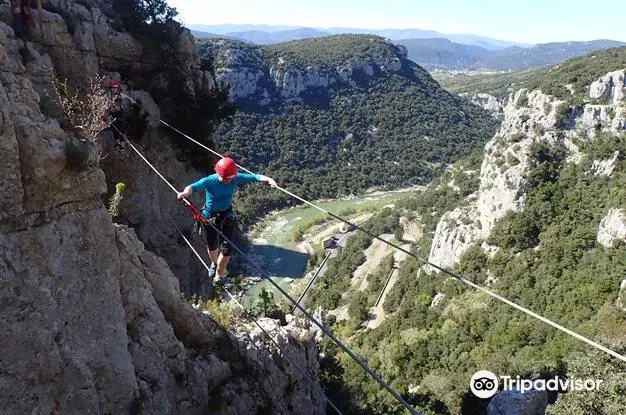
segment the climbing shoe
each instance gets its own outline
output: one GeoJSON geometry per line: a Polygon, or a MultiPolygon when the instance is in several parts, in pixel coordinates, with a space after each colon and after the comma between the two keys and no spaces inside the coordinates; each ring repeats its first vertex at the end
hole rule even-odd
{"type": "Polygon", "coordinates": [[[214,264],[212,264],[208,271],[208,276],[209,280],[213,280],[216,274],[216,268],[214,264]]]}
{"type": "Polygon", "coordinates": [[[231,288],[233,285],[229,280],[223,277],[221,277],[215,276],[213,279],[213,283],[224,288],[231,288]]]}

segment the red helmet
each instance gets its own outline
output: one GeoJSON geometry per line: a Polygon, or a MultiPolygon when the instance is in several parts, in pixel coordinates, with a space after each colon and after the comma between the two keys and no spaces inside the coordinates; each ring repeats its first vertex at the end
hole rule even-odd
{"type": "Polygon", "coordinates": [[[119,88],[120,85],[118,81],[116,80],[111,80],[110,84],[110,88],[119,88]]]}
{"type": "Polygon", "coordinates": [[[219,160],[215,167],[215,172],[223,178],[232,179],[237,173],[237,167],[234,161],[231,158],[227,157],[219,160]]]}

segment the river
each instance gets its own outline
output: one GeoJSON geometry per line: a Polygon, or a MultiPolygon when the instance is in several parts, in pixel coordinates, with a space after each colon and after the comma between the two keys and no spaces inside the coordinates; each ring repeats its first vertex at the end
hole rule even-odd
{"type": "MultiPolygon", "coordinates": [[[[298,243],[292,240],[292,233],[296,227],[304,225],[328,216],[324,213],[310,206],[301,206],[272,213],[266,216],[248,235],[253,243],[253,254],[262,256],[266,264],[265,269],[280,286],[293,295],[299,295],[303,285],[299,283],[304,276],[308,256],[298,248],[298,243]]],[[[413,187],[411,188],[385,192],[376,192],[364,195],[319,202],[316,205],[332,213],[340,215],[349,208],[358,211],[346,217],[349,221],[368,211],[373,211],[395,203],[414,193],[423,187],[413,187]]],[[[261,281],[248,289],[245,296],[245,302],[249,303],[251,299],[256,299],[262,288],[271,289],[276,300],[283,296],[267,281],[261,281]]],[[[328,222],[322,226],[325,228],[339,221],[329,218],[328,222]]]]}

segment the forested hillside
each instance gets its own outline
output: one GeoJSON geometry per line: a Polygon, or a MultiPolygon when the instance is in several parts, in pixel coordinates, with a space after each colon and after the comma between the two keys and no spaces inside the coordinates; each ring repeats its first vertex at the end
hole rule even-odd
{"type": "MultiPolygon", "coordinates": [[[[481,154],[462,159],[425,189],[391,211],[385,210],[364,225],[377,235],[386,234],[397,244],[404,244],[422,258],[433,258],[433,244],[451,245],[449,255],[457,255],[459,246],[465,247],[452,268],[461,275],[580,334],[598,342],[622,355],[626,354],[626,220],[623,213],[626,208],[626,132],[624,98],[623,48],[571,60],[532,81],[539,87],[560,92],[566,82],[572,90],[564,103],[537,92],[518,91],[506,104],[502,128],[481,154]],[[415,241],[405,238],[406,220],[419,224],[423,237],[415,241]],[[479,214],[499,212],[503,212],[492,225],[479,214]],[[507,191],[518,198],[505,209],[507,191]],[[472,237],[488,226],[485,237],[472,237]],[[559,122],[568,112],[571,124],[559,122]],[[573,114],[569,105],[584,106],[573,114]],[[589,98],[590,89],[599,98],[589,98]]],[[[469,390],[469,378],[479,369],[528,379],[577,378],[603,379],[601,391],[547,394],[548,414],[617,414],[626,412],[626,381],[622,362],[454,279],[427,270],[414,258],[397,260],[388,256],[360,280],[356,271],[373,259],[365,253],[372,246],[372,239],[358,233],[331,262],[310,298],[310,309],[318,305],[330,311],[326,320],[341,339],[346,339],[386,379],[425,414],[484,414],[489,401],[476,398],[469,390]],[[380,312],[374,306],[386,277],[394,266],[397,275],[380,312]]],[[[324,382],[332,397],[344,403],[344,413],[395,413],[401,407],[330,344],[325,344],[324,382]]]]}
{"type": "Polygon", "coordinates": [[[589,55],[569,59],[558,65],[541,67],[517,72],[477,75],[462,75],[458,76],[438,75],[437,80],[449,91],[456,94],[465,93],[470,94],[481,93],[488,93],[500,99],[506,98],[510,93],[522,88],[539,89],[558,98],[571,100],[574,96],[579,97],[588,93],[589,86],[599,75],[626,67],[626,47],[618,47],[595,52],[589,55]]]}
{"type": "MultiPolygon", "coordinates": [[[[405,51],[379,37],[362,35],[344,35],[290,42],[266,47],[252,46],[225,40],[204,40],[199,42],[201,54],[219,81],[230,88],[231,98],[240,108],[232,120],[221,124],[214,137],[220,150],[233,155],[243,164],[275,177],[280,184],[307,198],[323,198],[359,192],[373,187],[388,188],[428,182],[448,164],[486,142],[493,134],[497,123],[483,110],[453,96],[441,88],[423,69],[406,59],[405,51]]],[[[274,194],[245,194],[239,208],[246,210],[251,204],[271,207],[284,203],[274,194]]]]}

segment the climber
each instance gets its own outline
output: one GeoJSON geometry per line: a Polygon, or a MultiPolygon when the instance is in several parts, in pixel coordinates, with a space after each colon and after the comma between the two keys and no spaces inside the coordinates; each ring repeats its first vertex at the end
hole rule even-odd
{"type": "MultiPolygon", "coordinates": [[[[108,117],[117,118],[121,111],[121,101],[122,97],[119,88],[119,81],[112,79],[109,84],[109,89],[104,95],[104,99],[108,101],[109,108],[108,117]]],[[[125,143],[123,138],[113,129],[113,133],[116,139],[116,143],[114,147],[116,151],[123,151],[125,147],[125,143]]]]}
{"type": "Polygon", "coordinates": [[[112,79],[109,84],[109,90],[104,95],[105,98],[111,100],[111,111],[116,112],[121,110],[123,105],[122,102],[125,99],[129,101],[135,105],[139,105],[133,98],[126,94],[120,91],[120,84],[118,80],[112,79]]]}
{"type": "MultiPolygon", "coordinates": [[[[133,98],[122,92],[120,92],[120,85],[119,81],[112,79],[109,84],[109,90],[104,95],[105,100],[109,101],[109,111],[108,116],[118,119],[122,115],[122,111],[125,109],[123,105],[123,100],[127,100],[135,105],[139,105],[133,98]]],[[[125,142],[123,138],[118,135],[114,129],[114,135],[116,139],[115,149],[120,152],[124,150],[125,146],[125,142]]]]}
{"type": "MultiPolygon", "coordinates": [[[[276,182],[271,178],[263,175],[237,172],[237,166],[231,158],[227,157],[219,160],[214,169],[216,173],[196,181],[177,194],[178,201],[188,197],[193,191],[205,190],[205,203],[201,214],[219,229],[227,239],[232,241],[235,233],[236,225],[236,218],[232,208],[232,201],[236,187],[242,184],[258,181],[266,182],[273,187],[277,186],[276,182]]],[[[231,246],[225,239],[221,241],[220,252],[218,252],[218,243],[219,235],[211,225],[207,223],[205,227],[208,254],[212,262],[208,275],[216,284],[224,284],[224,274],[231,255],[231,246]]]]}
{"type": "MultiPolygon", "coordinates": [[[[10,0],[10,4],[14,20],[14,32],[17,37],[21,37],[27,30],[35,26],[32,16],[32,0],[10,0]]],[[[36,0],[40,25],[40,31],[43,37],[43,22],[48,20],[44,18],[41,0],[36,0]]]]}

